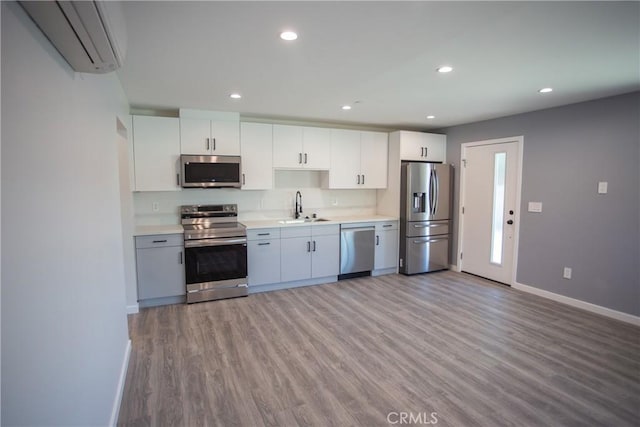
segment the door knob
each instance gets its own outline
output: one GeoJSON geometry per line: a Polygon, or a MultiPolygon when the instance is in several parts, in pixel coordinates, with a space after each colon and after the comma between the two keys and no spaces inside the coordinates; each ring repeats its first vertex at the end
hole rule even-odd
{"type": "Polygon", "coordinates": [[[507,224],[512,225],[513,224],[513,220],[509,220],[508,219],[507,224]]]}

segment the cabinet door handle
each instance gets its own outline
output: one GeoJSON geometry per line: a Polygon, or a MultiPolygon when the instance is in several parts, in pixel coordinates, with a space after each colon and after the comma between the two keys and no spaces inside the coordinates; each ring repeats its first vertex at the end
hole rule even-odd
{"type": "Polygon", "coordinates": [[[216,148],[216,138],[213,138],[213,149],[215,152],[216,148]]]}
{"type": "Polygon", "coordinates": [[[360,176],[358,173],[357,178],[357,183],[359,186],[360,182],[360,176]]]}
{"type": "Polygon", "coordinates": [[[165,240],[153,240],[153,243],[166,243],[167,241],[167,239],[163,239],[165,240]]]}
{"type": "Polygon", "coordinates": [[[424,147],[421,147],[421,157],[424,157],[424,147]]]}
{"type": "Polygon", "coordinates": [[[311,252],[311,242],[309,241],[307,241],[307,252],[311,252]]]}
{"type": "Polygon", "coordinates": [[[210,150],[210,138],[206,138],[207,148],[207,150],[210,150]]]}
{"type": "Polygon", "coordinates": [[[362,185],[366,184],[365,183],[365,176],[366,175],[362,174],[362,185]]]}
{"type": "Polygon", "coordinates": [[[428,148],[426,147],[424,147],[424,157],[428,157],[428,148]]]}
{"type": "Polygon", "coordinates": [[[181,250],[179,253],[179,264],[183,264],[183,253],[181,250]]]}
{"type": "Polygon", "coordinates": [[[376,235],[376,246],[379,246],[379,235],[376,235]]]}
{"type": "Polygon", "coordinates": [[[383,228],[392,227],[392,224],[385,224],[384,223],[383,228]]]}
{"type": "Polygon", "coordinates": [[[304,164],[307,164],[307,160],[308,156],[307,153],[304,153],[304,164]]]}
{"type": "Polygon", "coordinates": [[[269,233],[257,233],[258,236],[268,236],[271,234],[269,233]]]}
{"type": "Polygon", "coordinates": [[[263,243],[258,243],[258,246],[263,246],[270,245],[270,242],[261,242],[263,243]]]}
{"type": "Polygon", "coordinates": [[[176,175],[176,180],[177,186],[180,186],[180,175],[178,172],[176,175]]]}
{"type": "Polygon", "coordinates": [[[316,241],[313,241],[313,252],[317,251],[316,250],[316,241]]]}
{"type": "Polygon", "coordinates": [[[242,185],[245,185],[246,183],[246,178],[244,172],[242,175],[242,185]]]}

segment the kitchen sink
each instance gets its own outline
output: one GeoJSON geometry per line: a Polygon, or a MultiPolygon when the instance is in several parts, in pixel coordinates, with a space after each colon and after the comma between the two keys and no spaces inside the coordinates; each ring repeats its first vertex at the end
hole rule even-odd
{"type": "Polygon", "coordinates": [[[321,222],[330,221],[329,219],[321,218],[307,218],[303,219],[298,219],[282,220],[278,221],[278,223],[283,224],[297,224],[310,223],[321,222]]]}

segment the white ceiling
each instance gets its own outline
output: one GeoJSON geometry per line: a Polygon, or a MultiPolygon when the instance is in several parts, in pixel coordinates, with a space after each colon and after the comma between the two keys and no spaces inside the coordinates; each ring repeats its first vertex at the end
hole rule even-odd
{"type": "Polygon", "coordinates": [[[367,125],[399,129],[431,129],[503,116],[640,90],[640,3],[636,2],[274,2],[145,2],[123,2],[128,41],[127,61],[118,73],[133,108],[174,109],[179,107],[238,112],[246,116],[367,125]],[[300,35],[296,42],[283,42],[278,35],[284,29],[294,29],[300,35]],[[454,66],[454,72],[441,75],[434,70],[445,63],[454,66]],[[536,92],[547,85],[555,91],[544,95],[536,92]],[[229,93],[241,92],[242,100],[230,100],[229,93]],[[353,110],[342,111],[342,104],[353,104],[353,110]],[[432,121],[425,118],[430,114],[437,116],[432,121]]]}

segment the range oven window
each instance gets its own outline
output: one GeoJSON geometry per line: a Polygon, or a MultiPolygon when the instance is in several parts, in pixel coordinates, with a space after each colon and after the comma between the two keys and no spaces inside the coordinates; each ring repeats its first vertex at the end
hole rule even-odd
{"type": "Polygon", "coordinates": [[[185,265],[186,280],[187,284],[192,284],[242,278],[247,277],[247,248],[246,243],[242,244],[234,244],[215,246],[193,247],[185,249],[186,260],[185,265]]]}

